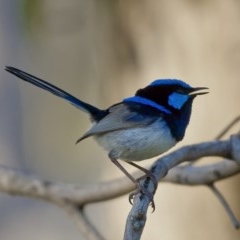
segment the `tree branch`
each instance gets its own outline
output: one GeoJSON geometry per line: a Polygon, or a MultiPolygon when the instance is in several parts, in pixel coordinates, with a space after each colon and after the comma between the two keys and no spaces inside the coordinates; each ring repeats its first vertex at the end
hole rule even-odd
{"type": "MultiPolygon", "coordinates": [[[[182,179],[182,182],[190,184],[210,184],[227,177],[225,173],[225,167],[228,166],[228,170],[233,170],[229,176],[240,172],[240,165],[237,163],[239,159],[239,151],[238,151],[240,143],[240,135],[235,135],[226,141],[216,141],[192,145],[184,147],[158,159],[152,166],[150,170],[153,175],[159,180],[165,177],[170,169],[186,161],[194,161],[200,158],[208,156],[216,156],[230,159],[236,161],[227,163],[227,160],[223,161],[220,163],[202,167],[190,166],[185,167],[185,168],[197,169],[191,179],[189,176],[173,173],[172,171],[172,176],[175,175],[175,181],[179,183],[178,179],[182,179]],[[201,173],[199,175],[199,168],[201,173]]],[[[133,206],[128,216],[125,229],[124,240],[134,239],[135,240],[140,239],[143,229],[145,225],[147,210],[151,200],[146,196],[140,193],[135,196],[135,197],[133,206]]],[[[150,181],[147,185],[146,180],[142,182],[146,188],[147,191],[153,194],[153,185],[150,181]]],[[[176,167],[179,169],[182,167],[176,167]]],[[[193,171],[187,171],[188,173],[193,171]]],[[[171,178],[170,174],[168,178],[171,178]]]]}
{"type": "MultiPolygon", "coordinates": [[[[229,177],[240,172],[240,153],[239,148],[240,144],[239,135],[234,135],[226,141],[213,141],[186,146],[160,158],[151,166],[151,171],[158,180],[163,179],[163,181],[187,185],[208,185],[229,177]],[[208,156],[216,156],[229,159],[216,163],[203,166],[176,166],[186,161],[191,161],[208,156]]],[[[106,200],[118,197],[132,191],[135,187],[125,178],[118,179],[110,182],[98,183],[90,186],[80,187],[70,184],[58,183],[41,179],[37,177],[8,167],[0,166],[0,191],[14,195],[18,195],[36,198],[51,202],[60,206],[66,210],[75,220],[78,219],[79,223],[84,220],[83,224],[78,224],[79,229],[83,232],[83,226],[90,228],[92,232],[96,232],[96,239],[103,239],[96,230],[92,228],[86,217],[83,217],[82,212],[76,209],[82,208],[87,204],[106,200]]],[[[134,199],[134,204],[132,209],[128,216],[125,233],[126,236],[132,235],[131,238],[124,237],[127,239],[140,239],[146,220],[146,215],[149,203],[149,199],[144,195],[138,194],[134,199]]],[[[153,191],[153,187],[152,182],[142,182],[149,192],[153,191]]]]}

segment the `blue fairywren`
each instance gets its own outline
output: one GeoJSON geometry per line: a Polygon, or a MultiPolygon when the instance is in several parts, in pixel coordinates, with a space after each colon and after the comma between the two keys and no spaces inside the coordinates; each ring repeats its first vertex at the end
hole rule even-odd
{"type": "Polygon", "coordinates": [[[190,119],[192,103],[197,95],[205,94],[208,92],[197,92],[208,88],[203,87],[195,88],[180,80],[172,79],[168,79],[156,80],[146,87],[137,91],[135,96],[123,99],[123,101],[115,104],[104,110],[101,110],[87,103],[80,100],[57,87],[47,82],[27,73],[15,68],[7,66],[5,70],[25,81],[29,82],[54,94],[68,101],[76,107],[89,114],[93,125],[84,135],[77,140],[76,144],[88,137],[93,136],[98,143],[106,150],[111,161],[137,186],[138,190],[144,193],[150,197],[154,208],[154,203],[151,195],[145,192],[143,188],[139,183],[139,179],[135,179],[117,160],[121,159],[139,169],[152,179],[156,190],[157,183],[151,172],[132,161],[139,161],[151,158],[163,153],[172,148],[175,144],[183,139],[185,131],[190,119]]]}

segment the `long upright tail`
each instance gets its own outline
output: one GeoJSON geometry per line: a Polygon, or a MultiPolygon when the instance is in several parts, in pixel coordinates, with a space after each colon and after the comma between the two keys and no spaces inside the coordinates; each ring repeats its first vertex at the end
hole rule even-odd
{"type": "Polygon", "coordinates": [[[23,80],[43,89],[48,91],[57,96],[66,100],[76,107],[85,112],[89,114],[90,114],[91,118],[96,121],[100,120],[105,114],[105,111],[97,108],[89,104],[78,99],[70,94],[55,86],[41,79],[27,73],[16,68],[10,66],[6,66],[5,70],[10,73],[18,77],[23,80]]]}

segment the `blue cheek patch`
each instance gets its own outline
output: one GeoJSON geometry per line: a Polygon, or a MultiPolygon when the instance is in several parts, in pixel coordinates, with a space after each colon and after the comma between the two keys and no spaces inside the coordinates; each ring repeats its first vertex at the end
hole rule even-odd
{"type": "Polygon", "coordinates": [[[155,102],[145,98],[138,96],[133,96],[135,97],[130,97],[123,100],[123,102],[132,102],[139,103],[153,107],[161,111],[162,112],[169,114],[173,113],[172,112],[163,106],[159,104],[155,103],[155,102]]]}
{"type": "Polygon", "coordinates": [[[187,95],[182,94],[174,92],[174,93],[171,94],[168,99],[168,104],[174,108],[180,110],[182,107],[186,102],[189,98],[189,96],[187,95]]]}

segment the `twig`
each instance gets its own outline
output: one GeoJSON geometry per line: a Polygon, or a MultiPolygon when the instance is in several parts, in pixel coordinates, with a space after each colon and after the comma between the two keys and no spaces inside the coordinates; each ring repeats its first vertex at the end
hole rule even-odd
{"type": "Polygon", "coordinates": [[[227,160],[222,160],[222,161],[215,163],[210,164],[203,166],[177,166],[169,170],[167,176],[161,181],[165,182],[169,182],[177,184],[188,185],[194,186],[197,185],[204,185],[213,183],[220,180],[219,179],[220,177],[223,181],[223,179],[228,178],[239,173],[240,173],[240,165],[235,162],[227,160]]]}
{"type": "MultiPolygon", "coordinates": [[[[230,122],[215,138],[215,140],[220,140],[222,139],[224,135],[226,135],[229,130],[230,132],[230,129],[240,121],[240,116],[238,116],[230,122]]],[[[199,160],[195,160],[190,162],[189,161],[188,165],[191,166],[197,163],[198,161],[199,160]]]]}
{"type": "Polygon", "coordinates": [[[234,214],[226,200],[219,190],[213,185],[215,184],[212,184],[208,185],[208,186],[218,199],[222,205],[224,209],[229,217],[235,229],[239,229],[240,225],[239,221],[235,215],[234,214]]]}
{"type": "Polygon", "coordinates": [[[216,137],[215,139],[218,140],[222,139],[223,136],[226,135],[226,134],[234,125],[240,121],[240,116],[238,116],[228,124],[216,137]]]}

